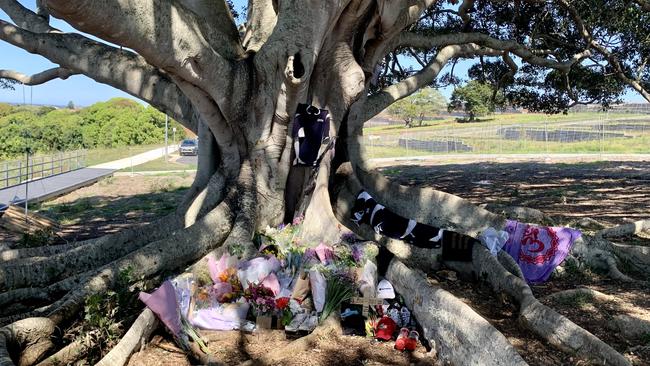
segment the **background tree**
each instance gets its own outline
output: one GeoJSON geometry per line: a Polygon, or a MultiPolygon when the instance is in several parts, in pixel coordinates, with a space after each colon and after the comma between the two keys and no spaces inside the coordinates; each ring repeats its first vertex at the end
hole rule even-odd
{"type": "MultiPolygon", "coordinates": [[[[381,203],[405,217],[473,236],[488,227],[503,229],[506,218],[430,188],[409,192],[382,177],[364,160],[360,143],[364,122],[397,101],[441,80],[454,80],[453,66],[446,76],[440,72],[460,59],[500,59],[509,67],[512,83],[502,88],[518,97],[515,102],[531,110],[562,111],[577,103],[612,103],[630,88],[650,101],[649,51],[647,2],[626,0],[480,1],[392,0],[292,1],[250,0],[240,35],[227,2],[183,0],[118,0],[112,1],[38,0],[38,9],[30,10],[14,0],[0,0],[0,6],[13,22],[0,21],[0,39],[48,59],[60,66],[31,76],[4,69],[0,75],[30,85],[79,73],[134,95],[174,118],[199,135],[200,147],[197,177],[175,214],[145,228],[130,229],[113,236],[56,248],[3,252],[3,258],[12,258],[0,268],[2,324],[11,324],[0,333],[0,359],[12,363],[8,350],[24,365],[41,358],[51,346],[51,332],[77,315],[85,298],[114,288],[119,272],[131,268],[135,279],[184,268],[215,250],[248,257],[257,252],[251,239],[255,230],[305,215],[304,239],[334,241],[350,229],[362,237],[387,243],[365,227],[356,227],[349,219],[349,209],[359,189],[366,189],[381,203]],[[335,149],[328,149],[317,168],[293,166],[292,117],[298,103],[310,102],[330,112],[335,149]],[[48,23],[50,15],[94,37],[58,31],[48,23]],[[409,57],[414,68],[401,65],[409,57]]],[[[412,267],[430,271],[440,250],[419,250],[397,242],[387,246],[396,257],[386,273],[411,305],[417,303],[413,314],[425,324],[425,337],[434,340],[440,356],[459,364],[524,364],[505,337],[472,310],[449,294],[443,305],[432,302],[435,293],[412,267]],[[432,318],[440,308],[447,311],[443,317],[432,318]]],[[[624,357],[604,342],[537,301],[526,283],[480,246],[475,248],[471,265],[459,269],[478,276],[519,303],[519,322],[557,348],[612,365],[628,365],[624,357]]],[[[611,274],[618,277],[617,260],[605,242],[587,241],[574,245],[574,254],[582,261],[609,269],[611,274]]],[[[55,357],[57,363],[73,363],[78,354],[67,349],[68,361],[55,357]]],[[[207,355],[195,354],[205,364],[207,355]]]]}
{"type": "Polygon", "coordinates": [[[474,80],[470,80],[466,85],[454,89],[448,108],[450,112],[454,110],[463,110],[466,114],[470,122],[474,121],[476,116],[483,116],[495,112],[497,107],[501,107],[505,104],[505,100],[500,92],[495,94],[492,87],[486,83],[474,80]]]}
{"type": "Polygon", "coordinates": [[[390,113],[404,120],[406,127],[411,127],[413,122],[417,122],[418,126],[421,126],[425,116],[430,116],[445,110],[447,103],[446,99],[438,90],[431,88],[423,88],[415,93],[392,104],[388,109],[390,113]]]}
{"type": "Polygon", "coordinates": [[[16,81],[12,79],[10,79],[0,78],[0,89],[7,89],[14,90],[14,84],[16,84],[16,81]]]}
{"type": "Polygon", "coordinates": [[[68,102],[66,107],[69,109],[75,109],[75,105],[73,101],[70,101],[68,102]]]}
{"type": "MultiPolygon", "coordinates": [[[[125,146],[162,143],[164,139],[165,115],[151,106],[146,107],[132,100],[121,98],[115,98],[105,102],[96,103],[88,107],[77,110],[59,109],[52,107],[12,106],[8,104],[0,104],[0,159],[20,158],[24,151],[21,147],[19,131],[31,131],[34,152],[46,153],[84,148],[95,148],[100,147],[113,148],[125,146]]],[[[186,133],[173,118],[170,122],[170,128],[176,127],[182,139],[186,133]]]]}

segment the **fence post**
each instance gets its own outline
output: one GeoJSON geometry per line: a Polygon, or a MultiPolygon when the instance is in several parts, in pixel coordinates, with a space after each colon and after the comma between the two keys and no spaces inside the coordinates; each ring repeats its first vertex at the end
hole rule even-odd
{"type": "MultiPolygon", "coordinates": [[[[25,187],[25,197],[24,208],[25,218],[26,222],[28,219],[27,214],[28,216],[28,203],[29,195],[28,197],[29,191],[28,192],[29,182],[29,172],[30,166],[29,162],[30,157],[29,154],[29,150],[26,154],[26,169],[27,177],[25,187]]],[[[33,174],[33,165],[32,167],[32,176],[33,174]]]]}
{"type": "Polygon", "coordinates": [[[548,118],[545,118],[545,126],[544,124],[545,130],[545,148],[547,156],[548,156],[549,152],[548,143],[548,118]]]}
{"type": "Polygon", "coordinates": [[[408,145],[409,139],[408,134],[405,134],[405,144],[406,148],[407,156],[411,156],[409,154],[409,149],[408,145]]]}
{"type": "Polygon", "coordinates": [[[605,118],[604,116],[601,120],[601,157],[604,152],[604,148],[605,130],[605,118]]]}

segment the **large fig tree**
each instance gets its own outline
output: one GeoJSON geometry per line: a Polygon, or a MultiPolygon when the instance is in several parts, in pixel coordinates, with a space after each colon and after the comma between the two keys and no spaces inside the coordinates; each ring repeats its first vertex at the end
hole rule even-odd
{"type": "MultiPolygon", "coordinates": [[[[196,179],[176,213],[146,227],[130,229],[98,239],[64,245],[2,251],[0,277],[0,364],[32,364],[53,352],[51,334],[78,314],[86,297],[111,289],[122,269],[132,267],[136,279],[190,266],[212,251],[226,250],[246,258],[255,252],[252,236],[257,229],[305,215],[305,237],[334,240],[349,230],[386,246],[395,256],[386,274],[402,293],[424,326],[424,336],[435,343],[440,355],[459,364],[525,364],[504,336],[466,305],[444,291],[431,287],[420,273],[438,267],[436,250],[421,249],[383,238],[348,221],[355,194],[363,188],[399,215],[473,236],[488,227],[504,228],[505,218],[472,205],[457,197],[429,189],[409,189],[390,182],[371,170],[360,145],[363,123],[398,100],[422,88],[456,79],[452,72],[442,76],[441,69],[462,59],[476,59],[478,64],[470,75],[481,75],[517,106],[556,113],[580,102],[610,104],[632,89],[650,101],[650,3],[645,0],[523,0],[519,1],[349,0],[248,0],[246,23],[237,28],[229,2],[222,0],[39,0],[35,9],[28,9],[15,0],[0,0],[0,7],[13,21],[0,21],[0,40],[42,56],[60,66],[31,76],[10,70],[0,70],[0,77],[31,85],[79,73],[124,91],[165,112],[199,135],[200,152],[196,179]],[[308,103],[329,111],[331,144],[316,167],[294,166],[293,116],[299,103],[308,103]],[[60,18],[86,35],[62,32],[50,25],[49,17],[60,18]]],[[[536,300],[513,261],[506,256],[492,257],[484,247],[475,247],[470,264],[447,263],[462,271],[475,274],[518,302],[521,323],[558,348],[609,364],[624,365],[628,362],[608,345],[536,300]]],[[[616,259],[603,235],[576,244],[574,257],[608,268],[616,278],[628,278],[616,269],[616,259]]],[[[45,361],[59,362],[74,351],[68,347],[45,361]]],[[[628,230],[641,230],[643,222],[628,230]]]]}

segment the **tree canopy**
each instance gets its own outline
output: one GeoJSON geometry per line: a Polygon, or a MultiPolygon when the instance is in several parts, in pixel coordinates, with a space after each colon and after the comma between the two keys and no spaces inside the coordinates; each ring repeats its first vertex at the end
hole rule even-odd
{"type": "MultiPolygon", "coordinates": [[[[153,108],[144,106],[132,100],[121,98],[117,98],[104,102],[96,103],[80,110],[58,109],[51,107],[25,106],[16,106],[0,103],[0,158],[11,158],[24,153],[28,145],[35,152],[44,152],[61,151],[82,148],[107,147],[160,143],[164,140],[165,115],[153,108]]],[[[179,126],[177,122],[171,120],[171,127],[179,126]]]]}
{"type": "Polygon", "coordinates": [[[474,80],[470,80],[466,85],[454,89],[449,105],[449,111],[458,110],[463,110],[467,115],[470,121],[474,121],[475,117],[489,114],[494,112],[497,107],[504,105],[505,101],[501,93],[495,90],[488,84],[474,80]]]}
{"type": "Polygon", "coordinates": [[[8,79],[0,78],[0,89],[9,89],[13,90],[14,88],[14,84],[18,83],[16,81],[12,79],[8,79]]]}

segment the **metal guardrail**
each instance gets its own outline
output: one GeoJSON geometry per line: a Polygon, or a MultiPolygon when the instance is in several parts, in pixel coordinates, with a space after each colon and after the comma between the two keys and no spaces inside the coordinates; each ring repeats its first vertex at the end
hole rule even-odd
{"type": "Polygon", "coordinates": [[[27,159],[0,162],[0,189],[19,185],[25,182],[43,178],[50,176],[67,172],[85,167],[87,152],[86,150],[74,150],[76,151],[63,152],[42,156],[32,156],[27,159]]]}

